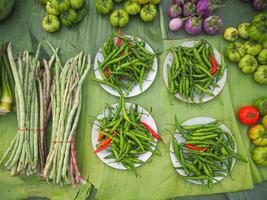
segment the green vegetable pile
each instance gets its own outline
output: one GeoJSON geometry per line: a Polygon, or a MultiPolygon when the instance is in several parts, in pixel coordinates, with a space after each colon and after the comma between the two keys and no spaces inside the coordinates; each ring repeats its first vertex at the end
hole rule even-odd
{"type": "Polygon", "coordinates": [[[4,115],[10,112],[12,108],[14,99],[15,99],[14,82],[14,81],[10,65],[8,60],[7,51],[7,44],[0,44],[0,115],[4,115]]]}
{"type": "Polygon", "coordinates": [[[98,153],[105,150],[105,151],[109,152],[105,159],[112,159],[119,163],[123,164],[127,169],[135,171],[135,168],[141,164],[143,164],[143,161],[139,159],[140,155],[148,152],[152,152],[153,154],[160,153],[155,151],[156,145],[155,139],[160,140],[161,138],[150,126],[141,120],[142,114],[138,109],[138,105],[132,104],[127,110],[124,102],[124,97],[122,94],[118,105],[114,107],[109,105],[105,108],[108,114],[102,118],[97,120],[99,125],[98,143],[96,147],[95,153],[98,153]]]}
{"type": "MultiPolygon", "coordinates": [[[[249,128],[247,133],[248,137],[255,148],[253,149],[252,154],[252,158],[256,165],[267,167],[267,96],[263,96],[258,98],[252,103],[254,107],[250,106],[244,106],[246,107],[250,107],[256,110],[257,112],[257,116],[253,123],[247,124],[245,125],[251,125],[249,128]]],[[[253,118],[253,113],[248,113],[245,117],[249,120],[250,120],[256,117],[254,116],[253,118]]]]}
{"type": "Polygon", "coordinates": [[[129,22],[130,18],[130,16],[138,15],[139,14],[142,21],[146,22],[150,22],[151,21],[155,18],[157,14],[157,10],[156,6],[160,3],[161,0],[127,0],[124,4],[123,8],[115,9],[113,12],[114,3],[121,3],[125,0],[96,0],[96,9],[99,13],[104,15],[108,14],[112,12],[110,16],[110,21],[113,27],[117,27],[121,28],[126,26],[129,22]]]}
{"type": "Polygon", "coordinates": [[[217,84],[218,80],[220,80],[224,73],[225,68],[223,60],[223,56],[221,56],[222,60],[221,66],[216,60],[214,54],[213,48],[206,40],[201,40],[196,42],[193,47],[186,47],[180,46],[169,49],[173,56],[172,64],[167,66],[168,72],[168,85],[169,91],[172,96],[176,95],[178,93],[184,97],[188,100],[195,102],[195,95],[197,95],[200,103],[204,95],[214,96],[213,91],[215,87],[219,87],[217,84]]]}
{"type": "Polygon", "coordinates": [[[141,91],[143,83],[147,78],[148,75],[151,71],[155,56],[156,55],[148,51],[145,47],[145,42],[136,38],[134,35],[130,36],[130,37],[114,32],[112,36],[103,44],[102,48],[102,52],[104,59],[102,63],[98,62],[98,68],[101,74],[102,79],[96,79],[96,81],[102,84],[109,86],[115,90],[120,94],[124,93],[128,94],[133,88],[138,83],[141,91]],[[116,41],[114,41],[116,37],[116,41]]]}
{"type": "Polygon", "coordinates": [[[253,77],[256,82],[260,84],[267,84],[267,13],[258,13],[253,19],[250,23],[243,23],[239,25],[237,29],[232,27],[227,28],[224,33],[224,38],[229,41],[232,41],[226,46],[225,53],[228,59],[233,62],[238,62],[239,69],[244,73],[254,73],[253,77]],[[241,42],[237,41],[238,37],[242,40],[241,42]]]}
{"type": "Polygon", "coordinates": [[[39,2],[45,6],[46,11],[48,15],[47,15],[43,18],[42,25],[43,29],[48,32],[55,32],[60,28],[60,24],[62,24],[67,27],[73,26],[73,25],[78,23],[84,18],[88,11],[87,6],[85,0],[38,0],[39,2]]]}
{"type": "MultiPolygon", "coordinates": [[[[185,174],[184,178],[191,180],[199,181],[203,184],[208,184],[209,188],[213,182],[213,181],[217,181],[217,178],[226,176],[230,174],[233,167],[235,158],[245,161],[244,158],[235,152],[236,148],[236,144],[233,137],[230,133],[219,126],[223,124],[216,120],[209,123],[203,124],[185,125],[181,125],[175,117],[175,126],[178,132],[185,140],[184,142],[178,142],[174,136],[172,140],[173,153],[178,161],[180,162],[181,167],[177,167],[183,170],[185,174]]],[[[176,132],[173,134],[177,134],[176,132]]]]}

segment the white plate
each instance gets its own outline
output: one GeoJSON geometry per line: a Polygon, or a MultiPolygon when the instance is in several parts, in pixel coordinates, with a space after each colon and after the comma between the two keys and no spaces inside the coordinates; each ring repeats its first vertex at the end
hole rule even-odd
{"type": "MultiPolygon", "coordinates": [[[[205,117],[197,117],[188,120],[181,125],[183,125],[206,124],[210,122],[214,121],[216,120],[211,118],[205,117]]],[[[181,163],[179,161],[176,157],[173,152],[173,145],[171,140],[170,149],[170,155],[172,163],[175,168],[180,167],[182,167],[181,163]]],[[[185,139],[183,138],[181,134],[179,134],[178,130],[176,130],[174,136],[178,144],[185,142],[185,139]]],[[[176,170],[178,173],[186,178],[187,175],[185,173],[183,169],[176,169],[176,170]]],[[[222,124],[218,126],[223,130],[229,132],[232,136],[232,134],[228,128],[223,124],[222,124]]],[[[202,182],[197,180],[187,179],[186,180],[195,184],[202,184],[202,182]]],[[[224,179],[224,177],[220,176],[215,177],[216,180],[213,180],[213,183],[215,183],[224,179]]],[[[231,169],[232,170],[236,162],[236,158],[233,158],[231,169]]],[[[233,136],[233,139],[235,143],[235,147],[234,152],[237,153],[237,146],[233,136]]],[[[207,184],[207,181],[204,181],[204,184],[207,184]]],[[[226,173],[225,175],[227,175],[226,173]]]]}
{"type": "MultiPolygon", "coordinates": [[[[211,100],[219,94],[222,90],[225,84],[227,76],[227,70],[225,67],[224,73],[222,77],[217,83],[220,86],[218,87],[217,87],[212,90],[209,90],[216,96],[210,96],[205,94],[203,97],[202,102],[203,103],[211,100]]],[[[169,52],[166,57],[164,62],[163,71],[163,78],[166,85],[168,88],[168,75],[167,66],[172,64],[173,58],[173,54],[170,52],[169,52]]],[[[201,103],[198,98],[198,95],[195,94],[193,102],[191,99],[187,99],[183,96],[178,93],[174,95],[179,99],[185,102],[192,103],[201,103]]],[[[187,41],[181,43],[181,46],[186,47],[193,47],[196,42],[199,42],[197,41],[187,41]]],[[[213,49],[216,61],[220,64],[221,64],[221,56],[218,50],[214,48],[213,49]]]]}
{"type": "MultiPolygon", "coordinates": [[[[145,80],[143,81],[142,90],[143,91],[140,90],[139,85],[140,84],[136,84],[129,93],[128,95],[123,91],[124,96],[127,97],[131,97],[136,96],[146,91],[152,84],[156,77],[158,65],[156,55],[152,66],[152,69],[145,80]]],[[[98,60],[101,64],[103,62],[104,58],[102,52],[102,48],[100,48],[97,53],[95,59],[94,63],[95,77],[98,79],[103,80],[103,79],[98,68],[98,60]]],[[[120,95],[117,91],[112,88],[111,87],[104,84],[100,84],[103,89],[109,93],[115,96],[119,97],[120,95]]],[[[145,42],[145,48],[150,52],[154,54],[154,52],[150,45],[145,42]]],[[[133,38],[132,36],[126,35],[125,36],[129,38],[133,38]]],[[[136,38],[140,41],[142,39],[138,38],[136,38]]],[[[116,37],[115,36],[114,41],[116,41],[116,37]]]]}
{"type": "MultiPolygon", "coordinates": [[[[104,157],[110,154],[110,152],[106,150],[104,150],[98,153],[97,154],[97,155],[104,163],[113,168],[118,169],[123,169],[121,170],[127,169],[121,163],[117,162],[116,163],[114,159],[104,159],[104,157]]],[[[141,118],[141,121],[145,122],[150,125],[151,128],[156,132],[157,132],[157,128],[155,122],[149,112],[147,111],[143,108],[139,106],[138,107],[138,112],[141,113],[141,112],[144,113],[141,118]]],[[[96,150],[96,146],[98,143],[97,139],[99,131],[99,124],[97,120],[93,123],[91,138],[92,139],[92,143],[94,150],[96,150]]],[[[150,158],[152,154],[151,152],[147,152],[136,157],[144,162],[145,162],[150,158]]],[[[101,119],[102,118],[108,114],[108,112],[106,109],[105,111],[98,115],[97,118],[97,119],[101,119]]],[[[154,138],[154,144],[155,145],[151,146],[152,150],[155,150],[157,142],[156,138],[154,138]]],[[[126,109],[127,109],[133,104],[128,103],[125,104],[126,109]]],[[[117,104],[114,104],[111,106],[115,108],[119,105],[117,104]]],[[[142,164],[135,164],[135,167],[138,167],[142,164]]]]}

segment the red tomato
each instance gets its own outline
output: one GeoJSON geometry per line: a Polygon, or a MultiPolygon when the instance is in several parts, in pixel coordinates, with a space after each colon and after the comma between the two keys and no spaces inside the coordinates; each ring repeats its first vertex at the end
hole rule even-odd
{"type": "Polygon", "coordinates": [[[238,117],[241,122],[242,123],[246,125],[252,125],[256,123],[257,123],[260,118],[260,114],[257,108],[256,108],[252,106],[243,106],[245,107],[241,107],[238,113],[238,117]]]}

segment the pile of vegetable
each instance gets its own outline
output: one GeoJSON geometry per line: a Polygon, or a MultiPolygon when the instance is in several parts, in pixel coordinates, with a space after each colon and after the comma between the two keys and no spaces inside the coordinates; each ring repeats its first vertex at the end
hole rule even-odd
{"type": "Polygon", "coordinates": [[[224,177],[231,174],[232,169],[236,158],[241,160],[246,161],[243,157],[236,152],[237,147],[233,137],[229,131],[221,127],[222,123],[216,120],[209,123],[189,125],[181,125],[175,117],[175,126],[177,129],[172,140],[173,152],[172,152],[180,163],[180,167],[176,168],[176,169],[184,171],[184,177],[189,180],[197,181],[203,184],[208,184],[209,188],[215,182],[217,182],[220,177],[224,177]],[[180,134],[184,140],[180,141],[176,139],[175,135],[180,134]]]}
{"type": "Polygon", "coordinates": [[[124,0],[96,0],[96,8],[97,12],[103,15],[107,15],[107,14],[111,13],[110,17],[110,21],[112,26],[121,28],[126,26],[129,22],[130,18],[130,16],[139,15],[142,21],[145,22],[149,22],[153,21],[157,14],[157,5],[160,4],[161,0],[127,0],[124,2],[124,0]],[[124,3],[122,8],[117,8],[113,9],[113,7],[115,7],[114,3],[119,4],[124,3]]]}
{"type": "Polygon", "coordinates": [[[13,9],[15,2],[15,0],[1,0],[0,3],[0,22],[8,18],[10,15],[13,9]]]}
{"type": "Polygon", "coordinates": [[[12,70],[12,74],[14,78],[15,86],[15,92],[18,124],[17,133],[4,155],[0,163],[3,167],[11,171],[11,175],[21,174],[22,175],[30,175],[39,173],[41,174],[44,168],[46,153],[46,127],[51,114],[50,92],[51,84],[51,67],[55,58],[53,55],[48,62],[45,58],[43,61],[44,66],[42,68],[39,60],[40,44],[34,56],[27,51],[18,54],[16,61],[13,56],[11,44],[8,44],[7,50],[9,62],[12,70]]]}
{"type": "Polygon", "coordinates": [[[109,86],[115,90],[120,94],[124,93],[127,95],[132,90],[135,85],[139,84],[140,91],[142,91],[142,86],[148,75],[151,71],[155,56],[156,55],[152,53],[145,48],[146,43],[142,40],[138,39],[135,35],[130,36],[126,36],[119,33],[114,32],[109,39],[105,42],[101,48],[104,59],[102,63],[98,60],[98,69],[101,73],[102,79],[96,79],[96,81],[102,84],[109,86]]]}
{"type": "Polygon", "coordinates": [[[83,183],[85,182],[81,175],[77,164],[76,157],[75,143],[76,131],[82,107],[82,85],[90,69],[90,55],[86,55],[82,52],[75,56],[68,59],[65,65],[61,65],[61,62],[55,50],[50,43],[50,46],[53,51],[56,58],[54,79],[51,91],[52,113],[53,117],[52,126],[52,133],[49,152],[46,161],[43,173],[43,176],[48,179],[59,184],[68,184],[83,183]]]}
{"type": "Polygon", "coordinates": [[[4,115],[10,112],[12,108],[14,99],[15,97],[14,85],[14,81],[10,65],[8,61],[7,50],[7,44],[0,44],[0,115],[4,115]]]}
{"type": "Polygon", "coordinates": [[[42,64],[39,57],[41,46],[40,43],[34,56],[27,51],[19,53],[17,58],[14,59],[10,43],[7,48],[8,58],[12,70],[12,74],[15,84],[15,92],[18,124],[17,133],[0,162],[1,166],[11,171],[11,175],[26,175],[39,174],[47,179],[60,184],[80,183],[84,182],[79,170],[76,159],[75,141],[76,129],[78,123],[81,110],[82,100],[82,84],[90,68],[90,56],[84,55],[82,52],[68,60],[63,67],[61,61],[58,55],[58,48],[55,49],[48,41],[47,44],[51,47],[53,54],[49,60],[44,58],[42,64]],[[52,128],[52,134],[50,144],[50,148],[47,155],[46,144],[47,137],[46,133],[46,129],[50,116],[53,115],[52,128]]]}
{"type": "Polygon", "coordinates": [[[208,34],[213,35],[218,34],[222,30],[223,26],[223,21],[220,16],[213,15],[214,10],[223,6],[220,0],[171,0],[171,4],[168,8],[168,14],[171,19],[169,22],[169,29],[172,31],[177,32],[184,26],[185,31],[190,35],[197,35],[203,31],[208,34]]]}
{"type": "Polygon", "coordinates": [[[263,9],[267,8],[267,1],[265,0],[242,0],[240,1],[246,2],[250,2],[252,6],[255,10],[260,11],[265,10],[263,9]]]}
{"type": "Polygon", "coordinates": [[[248,136],[251,141],[256,147],[253,151],[252,153],[252,157],[255,163],[260,166],[264,166],[267,167],[267,97],[263,95],[263,97],[258,98],[254,101],[253,106],[248,105],[241,108],[240,109],[238,113],[238,117],[241,123],[245,124],[246,125],[250,125],[250,127],[248,131],[248,136]]]}
{"type": "Polygon", "coordinates": [[[45,11],[46,9],[47,15],[43,18],[42,23],[42,25],[43,29],[47,32],[55,32],[59,29],[61,24],[67,27],[70,27],[80,22],[86,15],[88,11],[88,9],[85,0],[38,0],[38,2],[39,2],[45,6],[45,11]]]}
{"type": "Polygon", "coordinates": [[[217,83],[222,77],[224,73],[225,68],[223,60],[223,55],[221,55],[222,62],[221,66],[217,61],[214,54],[213,47],[205,40],[201,40],[197,42],[196,41],[193,47],[185,47],[181,46],[175,47],[169,49],[173,56],[172,64],[167,66],[168,72],[168,85],[169,91],[172,96],[176,95],[178,93],[184,97],[188,100],[195,102],[197,96],[200,103],[204,95],[214,96],[213,91],[215,87],[219,87],[217,83]]]}
{"type": "Polygon", "coordinates": [[[148,152],[157,153],[155,150],[156,146],[156,140],[161,140],[161,138],[146,122],[142,121],[142,115],[144,114],[138,111],[138,105],[132,104],[127,110],[124,101],[124,96],[122,95],[117,106],[106,106],[107,114],[102,118],[97,120],[99,125],[98,143],[94,152],[98,153],[102,151],[107,151],[108,155],[104,159],[111,159],[116,162],[120,163],[128,169],[136,172],[135,168],[141,164],[143,164],[143,161],[139,159],[139,156],[148,152]]]}
{"type": "Polygon", "coordinates": [[[258,13],[253,19],[250,23],[243,23],[239,25],[237,29],[233,27],[230,27],[224,30],[224,38],[230,42],[225,49],[225,53],[228,59],[233,62],[238,62],[238,66],[243,73],[254,73],[253,76],[255,81],[260,84],[267,84],[267,13],[258,13]]]}

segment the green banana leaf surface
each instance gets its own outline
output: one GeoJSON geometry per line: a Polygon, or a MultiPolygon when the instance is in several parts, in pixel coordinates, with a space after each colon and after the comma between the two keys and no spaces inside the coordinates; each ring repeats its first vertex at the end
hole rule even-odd
{"type": "MultiPolygon", "coordinates": [[[[82,174],[87,181],[86,185],[68,186],[60,186],[53,184],[49,184],[43,179],[39,177],[11,177],[8,171],[0,169],[0,199],[25,199],[31,197],[45,197],[49,199],[86,199],[91,191],[91,183],[97,189],[96,198],[101,200],[110,199],[166,199],[181,196],[187,196],[231,192],[254,188],[253,181],[257,183],[267,179],[267,170],[256,167],[251,159],[251,150],[254,148],[246,136],[247,127],[240,124],[236,118],[236,113],[239,107],[252,103],[253,99],[266,93],[266,87],[255,84],[251,76],[242,74],[235,64],[228,63],[228,78],[224,89],[220,95],[210,102],[199,105],[190,105],[175,99],[171,106],[171,99],[162,77],[163,64],[166,54],[166,50],[172,46],[180,44],[183,40],[193,40],[182,32],[173,34],[168,32],[165,12],[168,1],[162,1],[161,11],[153,23],[143,24],[138,17],[134,17],[122,33],[128,34],[132,32],[149,43],[156,52],[164,52],[158,59],[159,68],[156,80],[146,92],[134,98],[126,99],[126,102],[137,103],[148,110],[152,109],[152,115],[157,125],[159,134],[163,136],[163,142],[159,142],[158,147],[162,156],[153,155],[149,161],[137,169],[138,177],[132,172],[121,170],[116,170],[104,164],[93,152],[91,141],[91,128],[96,116],[103,111],[106,103],[112,104],[118,102],[118,98],[112,96],[106,92],[94,81],[94,70],[91,69],[83,87],[83,107],[76,137],[78,162],[82,174]],[[170,124],[174,122],[175,114],[181,122],[199,116],[205,116],[221,120],[232,132],[237,143],[239,153],[243,156],[248,158],[249,163],[238,161],[232,171],[232,179],[228,176],[222,181],[215,184],[211,190],[207,188],[192,184],[179,175],[173,167],[171,162],[169,149],[171,137],[166,129],[175,130],[170,124]],[[180,40],[164,40],[163,39],[188,38],[180,40]]],[[[89,13],[81,23],[69,28],[62,27],[58,32],[53,34],[45,33],[41,26],[41,21],[45,13],[44,8],[34,0],[16,1],[16,6],[12,16],[0,25],[0,42],[9,41],[13,43],[14,51],[33,50],[39,41],[46,39],[54,45],[60,47],[60,57],[65,60],[69,57],[75,55],[82,50],[94,56],[105,40],[114,30],[109,23],[109,17],[99,15],[94,8],[95,0],[87,1],[89,13]]],[[[6,116],[0,118],[0,158],[8,147],[16,132],[16,117],[14,112],[6,116]]],[[[233,11],[241,6],[243,14],[237,20],[234,14],[230,14],[226,11],[219,11],[231,15],[232,17],[223,16],[227,22],[236,25],[244,20],[249,20],[254,13],[247,4],[242,4],[238,1],[233,2],[228,0],[227,4],[233,11]]],[[[213,46],[222,51],[225,46],[222,36],[209,37],[204,35],[192,39],[206,38],[213,46]]],[[[50,51],[45,44],[43,55],[49,55],[50,51]]],[[[225,196],[219,194],[218,198],[225,196]]]]}

